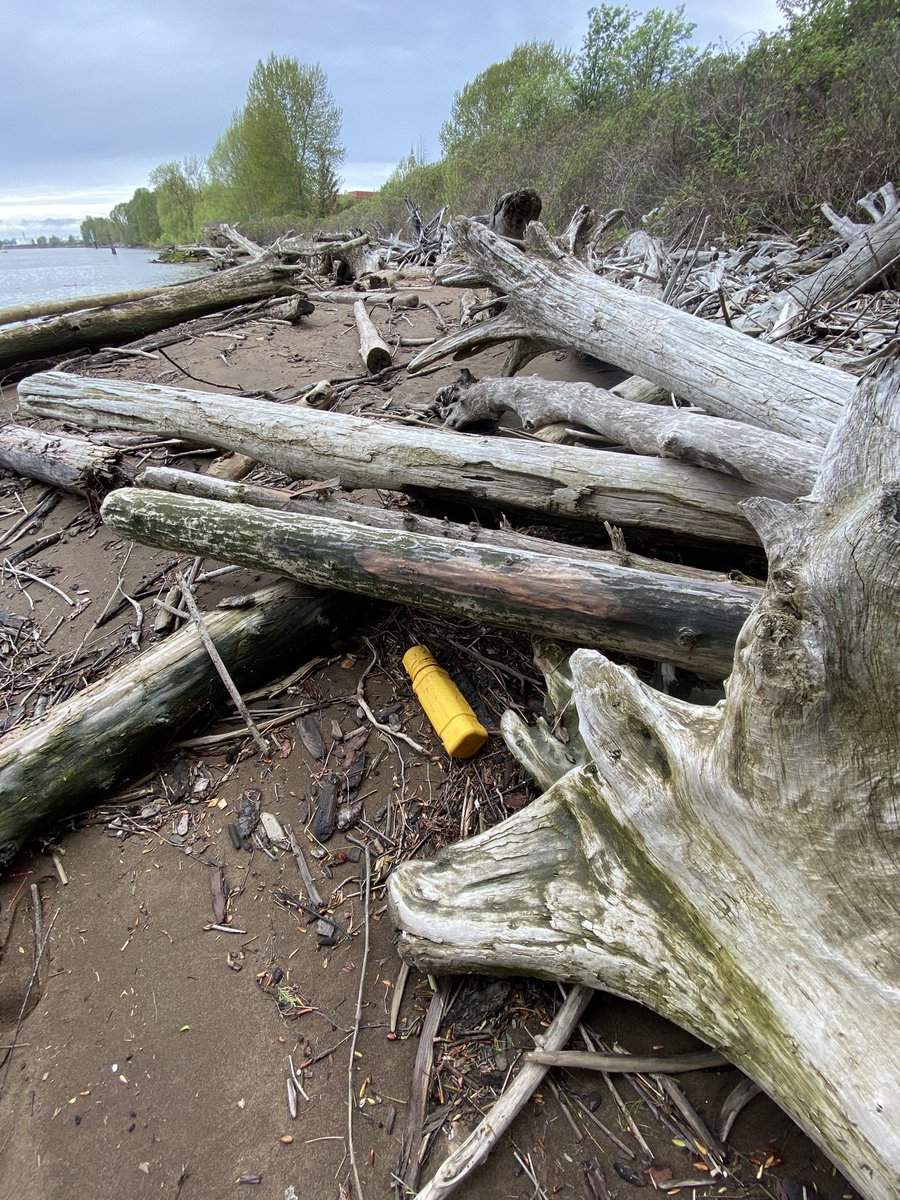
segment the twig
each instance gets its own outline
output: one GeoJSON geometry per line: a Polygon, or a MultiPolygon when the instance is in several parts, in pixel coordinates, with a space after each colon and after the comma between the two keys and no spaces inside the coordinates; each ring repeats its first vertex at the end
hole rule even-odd
{"type": "Polygon", "coordinates": [[[639,1073],[670,1074],[731,1065],[727,1059],[713,1051],[661,1057],[578,1051],[532,1051],[525,1055],[526,1061],[552,1066],[600,1071],[607,1073],[639,1073]]]}
{"type": "Polygon", "coordinates": [[[394,988],[389,1020],[389,1031],[395,1034],[401,1005],[410,970],[409,964],[403,961],[394,988]]]}
{"type": "Polygon", "coordinates": [[[397,738],[402,740],[418,753],[427,754],[426,749],[403,732],[392,728],[378,721],[365,699],[364,690],[364,680],[378,659],[374,656],[372,661],[364,672],[359,681],[356,694],[359,706],[371,724],[378,730],[393,738],[397,738]]]}
{"type": "Polygon", "coordinates": [[[267,757],[269,749],[252,718],[205,626],[202,616],[190,591],[190,587],[183,575],[179,573],[177,577],[181,588],[184,602],[193,620],[200,638],[215,668],[262,755],[267,757]]]}
{"type": "Polygon", "coordinates": [[[433,983],[434,992],[421,1029],[404,1123],[398,1172],[406,1194],[417,1187],[421,1168],[424,1127],[436,1036],[444,1012],[445,1000],[444,990],[433,983]]]}
{"type": "Polygon", "coordinates": [[[42,585],[56,594],[66,603],[70,606],[75,607],[77,602],[69,597],[60,589],[45,579],[16,567],[6,557],[2,570],[4,571],[9,570],[16,580],[23,578],[35,583],[42,585]]]}
{"type": "MultiPolygon", "coordinates": [[[[417,1195],[416,1200],[435,1200],[449,1194],[483,1162],[544,1077],[548,1068],[541,1064],[525,1063],[508,1090],[456,1151],[446,1159],[430,1182],[417,1195]]],[[[553,1051],[561,1048],[566,1043],[593,995],[592,989],[577,984],[572,989],[543,1037],[538,1039],[541,1049],[553,1051]]]]}
{"type": "Polygon", "coordinates": [[[323,905],[323,900],[314,882],[301,848],[290,826],[286,825],[285,830],[288,836],[292,852],[295,858],[301,878],[311,904],[320,909],[323,905]]]}
{"type": "Polygon", "coordinates": [[[369,952],[371,880],[371,858],[368,843],[364,844],[366,879],[364,906],[365,912],[363,957],[361,966],[353,1033],[351,1039],[348,1069],[348,1149],[356,1196],[356,1200],[364,1200],[356,1159],[353,1132],[353,1114],[355,1107],[354,1069],[356,1046],[361,1023],[363,995],[369,952]]]}

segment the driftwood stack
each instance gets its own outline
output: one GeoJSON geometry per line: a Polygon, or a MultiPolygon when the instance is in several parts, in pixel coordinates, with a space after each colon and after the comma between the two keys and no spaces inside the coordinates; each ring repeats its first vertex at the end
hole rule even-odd
{"type": "MultiPolygon", "coordinates": [[[[895,575],[900,535],[900,374],[889,339],[856,345],[858,362],[787,340],[823,313],[832,321],[900,255],[900,219],[892,188],[864,200],[865,227],[829,215],[846,252],[817,260],[763,244],[750,256],[798,277],[765,293],[743,259],[709,249],[701,229],[675,254],[642,232],[605,257],[597,247],[611,220],[582,209],[559,239],[534,221],[533,193],[517,193],[489,217],[451,223],[452,253],[436,270],[440,282],[492,292],[466,307],[472,321],[417,355],[410,371],[508,342],[505,378],[477,380],[467,373],[439,394],[446,429],[394,424],[296,406],[45,371],[19,385],[25,413],[90,429],[119,429],[176,437],[235,452],[296,478],[539,515],[560,523],[556,542],[347,505],[338,498],[307,502],[271,489],[158,469],[108,495],[101,512],[109,527],[138,541],[279,572],[313,586],[457,613],[568,643],[565,655],[543,651],[552,702],[572,715],[565,748],[543,720],[533,729],[507,713],[503,736],[545,792],[514,818],[430,862],[405,863],[391,876],[390,904],[406,956],[427,971],[513,971],[603,987],[648,1005],[696,1033],[753,1077],[806,1129],[869,1200],[893,1198],[900,1166],[900,1133],[893,1102],[900,1091],[900,960],[896,940],[900,867],[900,678],[894,646],[900,627],[895,575]],[[617,533],[612,550],[579,548],[574,531],[604,524],[685,547],[763,547],[770,566],[765,589],[693,568],[630,556],[617,533]],[[727,682],[725,700],[711,709],[671,699],[603,656],[609,649],[727,682]],[[571,349],[604,361],[631,377],[610,389],[513,377],[526,362],[549,348],[571,349]],[[528,440],[457,432],[514,412],[528,440]]],[[[378,275],[372,242],[360,234],[327,251],[356,274],[378,275]]],[[[370,319],[361,305],[356,316],[367,369],[385,370],[370,319]]],[[[315,257],[283,241],[279,259],[315,257]]],[[[247,246],[260,270],[269,253],[247,246]]]]}

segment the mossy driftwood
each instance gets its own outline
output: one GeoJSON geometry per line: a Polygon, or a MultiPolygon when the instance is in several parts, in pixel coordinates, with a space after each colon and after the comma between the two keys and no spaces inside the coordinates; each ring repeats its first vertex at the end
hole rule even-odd
{"type": "MultiPolygon", "coordinates": [[[[46,714],[0,739],[0,866],[8,862],[27,840],[61,820],[96,804],[106,791],[138,767],[146,769],[148,752],[154,754],[171,734],[224,697],[226,691],[193,625],[188,626],[46,714]]],[[[253,594],[244,606],[205,613],[204,624],[233,678],[242,688],[273,675],[303,650],[329,635],[335,603],[325,593],[311,593],[292,584],[280,583],[253,594]]]]}
{"type": "Polygon", "coordinates": [[[269,262],[252,262],[173,286],[136,299],[105,307],[89,308],[70,314],[6,328],[0,331],[0,369],[49,357],[60,357],[70,351],[117,344],[165,329],[180,322],[241,304],[271,297],[292,295],[296,290],[294,283],[296,269],[269,262]]]}
{"type": "Polygon", "coordinates": [[[598,562],[593,563],[406,532],[388,532],[329,518],[295,514],[133,488],[119,490],[108,497],[100,511],[109,528],[145,544],[215,557],[255,569],[273,570],[311,584],[481,620],[488,623],[683,665],[705,676],[722,679],[729,665],[737,632],[757,599],[758,589],[695,580],[598,562]]]}
{"type": "MultiPolygon", "coordinates": [[[[819,1143],[867,1200],[895,1200],[900,1172],[900,1002],[900,726],[900,662],[895,651],[900,625],[896,569],[900,546],[900,368],[893,362],[859,384],[831,438],[813,494],[794,505],[760,498],[745,506],[770,556],[770,579],[762,600],[739,636],[726,700],[714,708],[697,707],[657,693],[595,651],[579,650],[570,659],[569,683],[584,760],[569,770],[565,754],[551,754],[546,726],[533,733],[510,713],[503,723],[509,743],[548,789],[540,799],[503,824],[428,861],[401,864],[391,877],[388,896],[403,955],[425,971],[519,972],[598,986],[639,1001],[694,1032],[747,1072],[819,1143]]],[[[557,697],[566,672],[553,676],[557,697]]]]}

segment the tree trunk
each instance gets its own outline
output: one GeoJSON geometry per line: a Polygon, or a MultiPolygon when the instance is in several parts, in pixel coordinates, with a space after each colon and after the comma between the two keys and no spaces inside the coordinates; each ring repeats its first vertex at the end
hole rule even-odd
{"type": "Polygon", "coordinates": [[[380,336],[376,327],[367,314],[364,302],[360,300],[354,303],[354,313],[360,344],[359,354],[367,370],[373,375],[392,365],[392,355],[390,349],[380,336]]]}
{"type": "Polygon", "coordinates": [[[0,368],[61,354],[71,350],[119,343],[160,330],[187,319],[250,301],[294,292],[293,269],[262,262],[254,262],[210,275],[158,292],[143,299],[108,308],[92,310],[0,331],[0,368]]]}
{"type": "Polygon", "coordinates": [[[86,498],[95,508],[110,489],[130,480],[130,472],[120,464],[121,451],[95,444],[84,438],[54,433],[50,434],[26,427],[7,425],[0,428],[0,469],[39,481],[86,498]]]}
{"type": "MultiPolygon", "coordinates": [[[[105,792],[137,767],[146,770],[149,760],[169,735],[210,706],[220,703],[226,692],[194,626],[189,625],[32,723],[0,739],[0,865],[7,863],[28,839],[57,821],[97,803],[105,792]]],[[[205,614],[205,625],[236,684],[247,687],[288,667],[312,638],[321,638],[330,627],[329,609],[335,602],[323,593],[308,593],[294,585],[280,584],[254,593],[249,607],[224,609],[205,614]]]]}
{"type": "Polygon", "coordinates": [[[46,300],[33,304],[16,306],[0,309],[0,325],[4,325],[96,308],[106,308],[145,299],[165,293],[171,288],[179,288],[184,284],[172,284],[160,287],[86,297],[73,297],[57,300],[46,300]]]}
{"type": "Polygon", "coordinates": [[[707,412],[778,432],[823,447],[853,387],[853,379],[840,371],[799,359],[787,351],[636,294],[600,278],[554,244],[540,224],[529,225],[525,253],[472,221],[461,219],[451,225],[456,247],[466,255],[470,264],[460,272],[453,263],[437,272],[438,281],[451,284],[478,278],[507,295],[505,309],[498,317],[466,328],[424,350],[410,363],[410,370],[420,369],[450,355],[460,358],[495,344],[522,340],[572,348],[618,366],[671,391],[707,412]]]}
{"type": "MultiPolygon", "coordinates": [[[[900,660],[895,652],[900,626],[896,571],[900,541],[900,367],[893,362],[859,385],[831,439],[812,496],[794,505],[759,498],[746,506],[768,550],[771,572],[765,595],[740,634],[724,704],[699,708],[656,692],[594,651],[578,650],[572,657],[573,697],[590,762],[563,775],[532,805],[495,829],[445,851],[436,861],[401,864],[390,877],[390,901],[404,956],[426,971],[498,971],[533,974],[597,985],[648,1005],[707,1041],[758,1082],[820,1145],[868,1200],[895,1200],[900,1169],[900,1129],[895,1106],[900,1090],[900,817],[900,660]]],[[[528,731],[508,713],[503,722],[512,745],[527,744],[528,731]]]]}
{"type": "Polygon", "coordinates": [[[798,440],[726,419],[702,415],[690,410],[667,408],[624,400],[607,390],[584,383],[563,383],[531,377],[475,380],[467,372],[461,380],[441,391],[439,398],[449,408],[444,425],[457,429],[513,411],[518,415],[527,432],[560,422],[580,425],[600,433],[613,444],[621,443],[639,454],[673,458],[740,478],[753,485],[760,494],[789,499],[808,493],[815,481],[821,454],[798,440]]]}
{"type": "Polygon", "coordinates": [[[60,372],[46,372],[22,381],[18,390],[23,407],[33,414],[97,428],[119,428],[178,437],[242,452],[295,478],[340,479],[343,487],[375,487],[440,495],[501,508],[520,508],[571,519],[676,531],[692,538],[747,543],[756,539],[738,506],[754,492],[747,484],[695,467],[655,459],[414,428],[259,401],[154,385],[84,378],[60,372]]]}
{"type": "Polygon", "coordinates": [[[625,549],[601,550],[514,532],[507,528],[496,529],[473,522],[466,525],[420,515],[407,509],[377,507],[335,497],[326,484],[313,498],[267,487],[234,482],[232,476],[203,474],[163,467],[147,467],[137,480],[139,486],[183,495],[292,513],[301,516],[324,517],[385,530],[414,533],[503,549],[520,550],[563,558],[576,562],[638,568],[662,574],[716,584],[728,584],[734,581],[728,575],[639,555],[625,549]]]}
{"type": "Polygon", "coordinates": [[[255,569],[272,570],[308,583],[464,617],[584,645],[597,646],[685,666],[705,676],[721,679],[730,664],[736,634],[757,600],[757,589],[707,583],[599,563],[592,565],[552,556],[476,545],[409,533],[389,532],[319,517],[306,517],[132,488],[122,489],[108,497],[101,511],[105,523],[116,531],[145,544],[213,557],[255,569]]]}

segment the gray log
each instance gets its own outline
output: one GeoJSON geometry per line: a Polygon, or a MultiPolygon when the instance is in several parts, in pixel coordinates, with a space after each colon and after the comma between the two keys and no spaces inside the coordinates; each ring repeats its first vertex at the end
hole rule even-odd
{"type": "Polygon", "coordinates": [[[405,509],[387,508],[358,503],[335,496],[326,488],[310,498],[271,488],[234,481],[234,476],[201,474],[164,467],[147,467],[137,479],[138,486],[227,503],[242,504],[313,517],[324,517],[380,529],[422,534],[434,537],[512,550],[522,550],[585,563],[638,568],[658,573],[716,584],[733,583],[728,575],[639,555],[625,549],[600,550],[515,532],[507,528],[495,529],[474,523],[466,525],[420,515],[405,509]]]}
{"type": "Polygon", "coordinates": [[[71,350],[119,343],[154,332],[188,319],[250,301],[293,293],[293,269],[265,262],[252,262],[228,270],[208,275],[135,301],[15,327],[0,332],[0,368],[49,356],[57,356],[71,350]]]}
{"type": "Polygon", "coordinates": [[[624,400],[611,391],[585,383],[563,383],[532,377],[475,380],[465,372],[462,379],[439,392],[439,400],[449,407],[444,424],[457,430],[512,410],[521,418],[524,430],[531,431],[556,423],[577,424],[596,431],[614,444],[622,444],[639,454],[673,458],[740,478],[753,485],[759,494],[789,499],[808,493],[814,483],[822,454],[798,440],[727,419],[707,416],[693,411],[624,400]]]}
{"type": "Polygon", "coordinates": [[[104,521],[114,530],[144,544],[210,556],[255,569],[271,570],[309,583],[557,638],[583,646],[597,646],[683,665],[705,676],[721,679],[732,660],[735,635],[757,600],[758,589],[699,582],[638,570],[458,542],[415,534],[383,531],[324,518],[295,515],[132,488],[110,494],[101,509],[104,521]]]}
{"type": "Polygon", "coordinates": [[[374,375],[392,365],[392,355],[390,349],[383,340],[374,324],[367,314],[364,302],[360,299],[354,303],[353,309],[360,343],[359,354],[368,371],[374,375]]]}
{"type": "Polygon", "coordinates": [[[455,283],[456,274],[468,284],[474,275],[508,296],[505,309],[498,317],[464,329],[424,350],[410,363],[410,370],[420,369],[450,355],[462,357],[492,345],[525,339],[575,349],[613,364],[669,390],[711,414],[733,418],[823,447],[853,388],[853,379],[837,370],[802,360],[783,349],[696,317],[603,280],[557,246],[537,222],[527,226],[525,253],[478,224],[461,218],[451,225],[455,245],[467,258],[470,266],[458,273],[452,263],[436,274],[443,283],[455,283]]]}
{"type": "Polygon", "coordinates": [[[454,497],[503,509],[514,507],[572,519],[676,531],[694,538],[746,543],[756,540],[738,505],[754,493],[748,485],[696,467],[654,459],[401,426],[333,413],[294,409],[268,402],[160,386],[84,378],[59,372],[46,372],[23,381],[18,390],[24,408],[33,414],[97,428],[121,428],[180,437],[246,454],[295,478],[329,479],[338,476],[344,487],[378,487],[454,497]]]}
{"type": "Polygon", "coordinates": [[[106,492],[130,478],[130,474],[120,463],[121,451],[96,444],[83,437],[46,432],[16,425],[0,426],[0,469],[38,481],[84,497],[97,504],[106,492]]]}

